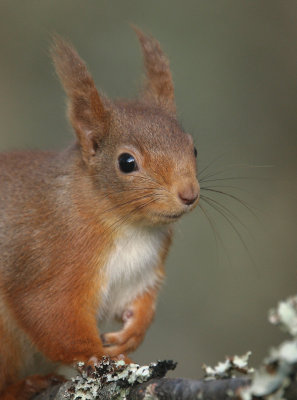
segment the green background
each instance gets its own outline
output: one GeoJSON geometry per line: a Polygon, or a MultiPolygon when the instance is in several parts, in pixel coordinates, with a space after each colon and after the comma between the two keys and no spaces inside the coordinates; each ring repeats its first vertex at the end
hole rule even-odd
{"type": "Polygon", "coordinates": [[[167,264],[168,277],[161,293],[155,321],[143,344],[134,356],[136,362],[145,362],[166,358],[180,361],[174,376],[200,377],[202,363],[212,364],[228,355],[253,350],[252,365],[257,366],[269,347],[278,343],[283,336],[267,322],[267,311],[279,300],[296,292],[296,143],[297,116],[296,111],[296,69],[297,1],[256,0],[252,1],[230,0],[155,0],[145,1],[105,0],[32,0],[28,1],[0,0],[0,150],[32,148],[53,149],[62,148],[72,140],[72,134],[64,116],[64,94],[55,75],[48,53],[51,34],[55,32],[71,40],[89,67],[99,88],[112,97],[128,97],[136,95],[142,73],[141,55],[135,35],[128,25],[132,22],[156,37],[170,58],[176,89],[176,98],[180,119],[185,129],[193,135],[198,149],[198,165],[201,170],[211,163],[204,175],[209,174],[209,181],[202,184],[238,197],[249,204],[250,210],[230,196],[209,191],[203,193],[221,204],[211,202],[225,213],[225,217],[201,202],[213,224],[211,225],[199,207],[177,225],[175,239],[167,264]]]}

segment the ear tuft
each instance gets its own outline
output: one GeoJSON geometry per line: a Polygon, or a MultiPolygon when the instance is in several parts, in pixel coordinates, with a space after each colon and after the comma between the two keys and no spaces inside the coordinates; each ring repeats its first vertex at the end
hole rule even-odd
{"type": "Polygon", "coordinates": [[[144,59],[144,64],[146,72],[147,78],[145,93],[145,97],[164,107],[170,112],[175,113],[176,111],[174,96],[174,88],[172,76],[169,65],[169,61],[168,59],[162,50],[158,41],[152,37],[145,35],[137,26],[131,25],[138,37],[141,47],[144,59]]]}
{"type": "Polygon", "coordinates": [[[103,103],[96,88],[93,80],[85,64],[71,45],[56,34],[53,38],[53,44],[51,50],[51,54],[54,62],[55,68],[67,95],[69,101],[68,110],[71,123],[76,132],[82,151],[83,157],[86,161],[91,156],[95,154],[98,143],[108,131],[110,114],[105,108],[103,103]]]}

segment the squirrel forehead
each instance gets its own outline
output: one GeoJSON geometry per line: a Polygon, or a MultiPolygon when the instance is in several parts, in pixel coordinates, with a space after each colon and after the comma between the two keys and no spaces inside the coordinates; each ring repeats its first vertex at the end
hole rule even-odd
{"type": "Polygon", "coordinates": [[[127,104],[119,107],[114,116],[114,130],[118,133],[120,141],[122,142],[132,143],[137,146],[147,145],[161,147],[167,147],[172,148],[177,146],[178,148],[188,146],[192,146],[192,142],[190,136],[184,132],[179,123],[175,117],[165,112],[161,109],[156,107],[150,107],[140,104],[133,105],[127,104]]]}

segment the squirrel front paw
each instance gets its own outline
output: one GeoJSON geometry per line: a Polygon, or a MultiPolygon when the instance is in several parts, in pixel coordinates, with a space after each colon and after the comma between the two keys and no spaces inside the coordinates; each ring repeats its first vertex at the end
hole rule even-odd
{"type": "Polygon", "coordinates": [[[140,326],[136,323],[132,323],[133,319],[133,313],[129,313],[129,316],[126,320],[123,329],[117,332],[113,332],[102,334],[101,336],[104,352],[111,357],[115,357],[121,354],[125,354],[134,351],[140,344],[143,340],[145,334],[145,330],[140,326]],[[128,324],[128,319],[131,319],[128,324]]]}

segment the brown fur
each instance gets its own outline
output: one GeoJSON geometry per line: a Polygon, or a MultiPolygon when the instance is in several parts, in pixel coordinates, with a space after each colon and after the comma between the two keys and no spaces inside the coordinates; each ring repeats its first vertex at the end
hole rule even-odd
{"type": "Polygon", "coordinates": [[[25,373],[31,354],[38,354],[52,363],[71,364],[79,360],[87,361],[92,357],[100,358],[104,355],[117,356],[134,350],[141,342],[153,318],[159,284],[148,286],[127,305],[122,316],[124,324],[122,331],[106,334],[102,343],[97,326],[96,316],[101,303],[101,295],[110,278],[105,268],[117,243],[129,227],[141,231],[153,227],[162,232],[157,264],[152,266],[158,283],[164,277],[164,263],[171,240],[171,223],[185,212],[191,210],[197,203],[199,186],[196,177],[196,169],[192,139],[182,131],[175,117],[174,90],[168,62],[157,41],[136,29],[142,48],[147,76],[147,88],[139,100],[113,102],[100,96],[84,63],[73,48],[62,39],[56,38],[52,53],[56,69],[68,96],[69,104],[69,117],[77,136],[77,143],[60,153],[42,152],[14,152],[0,155],[0,383],[1,400],[26,399],[46,386],[51,380],[39,376],[17,383],[25,373]],[[136,158],[139,169],[126,175],[118,169],[118,155],[126,151],[136,158]],[[185,205],[184,197],[193,198],[192,205],[185,205]]]}

